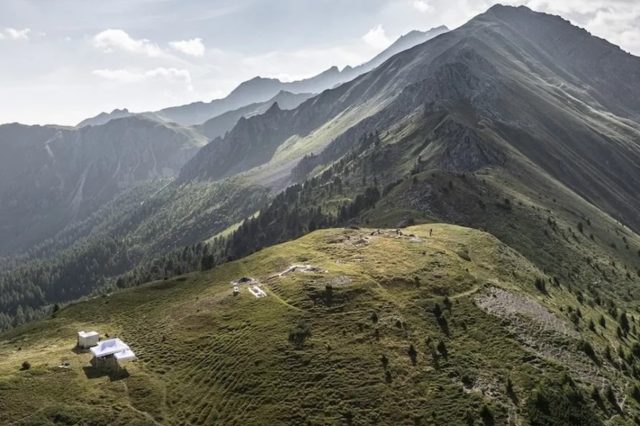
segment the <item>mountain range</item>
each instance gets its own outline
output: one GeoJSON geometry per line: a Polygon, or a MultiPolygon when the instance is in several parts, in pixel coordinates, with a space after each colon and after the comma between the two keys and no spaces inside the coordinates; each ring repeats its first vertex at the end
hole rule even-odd
{"type": "MultiPolygon", "coordinates": [[[[9,419],[19,419],[42,404],[48,408],[24,418],[44,422],[64,415],[77,421],[210,424],[215,423],[477,424],[629,424],[640,415],[640,306],[640,196],[640,59],[556,16],[498,4],[456,29],[410,33],[362,67],[329,70],[311,79],[290,83],[258,78],[242,84],[225,99],[134,115],[120,109],[73,128],[8,125],[0,127],[0,187],[3,252],[5,273],[0,274],[0,327],[20,326],[31,319],[54,316],[0,336],[0,403],[9,408],[9,419]],[[64,345],[79,325],[92,324],[129,338],[140,351],[140,361],[126,380],[126,396],[105,386],[93,404],[50,404],[43,390],[21,404],[11,394],[33,388],[37,377],[51,375],[37,349],[50,346],[52,357],[64,356],[64,345]],[[234,297],[230,283],[243,277],[260,282],[268,297],[255,299],[247,290],[234,297]],[[40,365],[29,375],[10,371],[21,357],[34,359],[40,365]],[[103,296],[63,307],[80,297],[103,296]]],[[[92,382],[76,367],[64,382],[72,395],[80,395],[92,382]]]]}
{"type": "Polygon", "coordinates": [[[334,67],[312,78],[284,84],[276,79],[256,78],[241,84],[225,98],[207,103],[198,103],[152,112],[132,113],[126,109],[119,109],[84,120],[75,127],[6,125],[0,127],[0,144],[4,150],[2,162],[4,179],[0,186],[0,193],[4,201],[0,214],[4,226],[0,233],[0,255],[30,249],[37,243],[53,236],[67,227],[79,222],[127,190],[139,184],[175,177],[183,166],[207,140],[223,136],[234,127],[240,119],[265,113],[275,102],[281,109],[292,109],[311,96],[353,76],[365,72],[402,49],[430,39],[447,31],[446,27],[439,27],[425,32],[414,31],[402,37],[369,62],[354,68],[348,68],[340,72],[334,67]],[[64,157],[64,162],[56,160],[64,157]]]}
{"type": "MultiPolygon", "coordinates": [[[[178,123],[186,126],[203,124],[207,120],[233,110],[241,108],[251,104],[263,103],[276,96],[283,91],[296,94],[313,93],[318,93],[350,80],[373,69],[392,56],[402,51],[449,31],[446,26],[439,26],[426,31],[419,31],[415,30],[405,34],[371,60],[363,64],[353,67],[348,66],[341,70],[334,66],[310,78],[289,82],[283,82],[274,78],[256,77],[242,83],[231,92],[227,97],[207,102],[198,102],[190,104],[162,109],[158,111],[145,113],[164,120],[178,123]]],[[[109,113],[102,113],[95,117],[83,121],[77,126],[83,126],[89,124],[102,124],[111,117],[120,117],[131,114],[127,109],[117,109],[109,113]]]]}
{"type": "Polygon", "coordinates": [[[25,250],[36,243],[53,236],[69,224],[87,217],[119,194],[144,182],[175,177],[181,168],[206,142],[205,137],[187,128],[138,116],[131,116],[112,120],[101,126],[90,126],[79,128],[64,128],[52,126],[27,126],[12,124],[0,126],[0,144],[3,154],[0,160],[0,197],[3,201],[0,207],[0,230],[1,248],[4,253],[25,250]]]}

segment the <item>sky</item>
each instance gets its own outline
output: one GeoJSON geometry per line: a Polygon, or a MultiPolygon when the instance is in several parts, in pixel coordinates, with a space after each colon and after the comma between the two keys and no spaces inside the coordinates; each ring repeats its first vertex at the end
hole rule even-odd
{"type": "MultiPolygon", "coordinates": [[[[224,97],[241,82],[256,76],[273,77],[288,81],[309,77],[335,65],[341,68],[366,62],[402,35],[412,30],[425,30],[443,24],[453,29],[493,5],[496,0],[50,0],[0,0],[0,123],[55,124],[73,125],[85,118],[118,108],[140,111],[157,110],[164,107],[224,97]]],[[[535,10],[557,14],[640,57],[640,0],[502,0],[503,4],[524,4],[535,10]]]]}

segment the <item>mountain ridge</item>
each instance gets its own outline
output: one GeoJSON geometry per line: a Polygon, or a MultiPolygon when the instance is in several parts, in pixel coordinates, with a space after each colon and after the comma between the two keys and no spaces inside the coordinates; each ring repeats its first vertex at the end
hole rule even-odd
{"type": "MultiPolygon", "coordinates": [[[[386,49],[371,60],[363,64],[353,67],[346,67],[341,71],[335,65],[310,78],[289,82],[283,82],[275,78],[256,77],[241,83],[228,94],[225,98],[213,100],[209,102],[200,101],[185,105],[165,108],[154,112],[144,112],[139,114],[154,116],[167,121],[173,121],[186,126],[197,125],[202,125],[205,121],[251,104],[266,102],[281,91],[286,91],[298,94],[307,93],[318,93],[354,78],[374,68],[385,59],[400,51],[420,42],[437,36],[449,30],[446,26],[439,26],[423,32],[415,30],[402,36],[386,49]]],[[[90,122],[103,123],[113,114],[118,117],[130,113],[125,109],[120,110],[116,109],[111,113],[102,113],[95,117],[81,122],[79,126],[90,122]]]]}
{"type": "Polygon", "coordinates": [[[1,208],[3,251],[8,252],[19,248],[28,248],[28,244],[51,237],[72,221],[83,218],[124,190],[144,181],[172,177],[205,141],[203,137],[190,130],[138,116],[129,116],[109,121],[103,125],[78,128],[67,128],[15,125],[0,126],[0,143],[2,147],[0,197],[3,201],[1,208]]]}
{"type": "MultiPolygon", "coordinates": [[[[548,84],[531,84],[526,76],[534,70],[542,77],[556,79],[581,66],[592,58],[588,55],[574,56],[574,63],[565,61],[559,75],[552,72],[555,67],[532,70],[521,63],[512,68],[505,66],[499,72],[497,67],[511,56],[490,46],[511,45],[513,40],[521,40],[522,52],[529,55],[530,37],[522,38],[512,26],[501,25],[497,19],[490,19],[497,11],[514,9],[500,7],[475,18],[461,28],[394,56],[371,73],[364,75],[337,89],[331,90],[308,100],[295,109],[282,114],[280,124],[273,122],[273,117],[254,116],[249,121],[264,129],[273,129],[272,136],[262,131],[260,138],[268,145],[283,143],[295,134],[303,136],[317,127],[317,123],[330,119],[356,103],[362,104],[372,99],[379,103],[383,102],[379,94],[391,100],[397,96],[399,86],[409,87],[414,84],[416,94],[420,93],[421,99],[407,93],[404,102],[414,102],[414,107],[419,107],[425,98],[432,103],[425,106],[431,110],[439,110],[457,102],[471,102],[471,107],[483,114],[485,119],[514,124],[518,126],[527,125],[523,117],[513,115],[510,111],[521,111],[525,104],[514,108],[505,108],[509,103],[497,92],[518,91],[536,96],[557,110],[560,98],[565,102],[581,93],[583,105],[576,103],[569,121],[587,124],[580,132],[589,132],[591,118],[600,119],[591,113],[580,117],[585,107],[596,108],[606,105],[621,112],[626,111],[629,118],[638,111],[632,94],[640,94],[638,84],[626,88],[627,98],[613,97],[602,82],[590,87],[588,91],[581,90],[593,80],[582,81],[568,80],[567,96],[548,84]],[[414,62],[415,57],[426,58],[426,62],[414,62]],[[476,37],[484,34],[486,42],[476,37]],[[546,99],[540,98],[537,93],[543,93],[546,99]],[[502,73],[499,80],[496,73],[502,73]]],[[[238,149],[241,140],[252,141],[251,136],[241,136],[244,125],[231,131],[227,142],[223,139],[212,142],[198,153],[181,171],[182,178],[192,179],[198,176],[220,178],[225,176],[225,168],[233,164],[226,161],[216,166],[207,165],[206,156],[225,158],[217,153],[227,143],[238,149]]],[[[626,162],[625,169],[630,171],[628,178],[634,181],[638,178],[631,159],[637,156],[638,145],[618,145],[628,153],[617,157],[617,161],[626,162]]],[[[613,138],[625,138],[634,133],[621,119],[613,118],[609,123],[616,128],[613,138]]],[[[624,207],[626,220],[633,220],[632,207],[627,207],[623,196],[610,211],[624,207]]],[[[553,131],[548,123],[539,121],[537,132],[544,132],[551,136],[553,131]]],[[[548,15],[533,15],[536,19],[542,19],[556,26],[557,19],[548,15]]],[[[603,129],[595,129],[593,137],[603,139],[603,129]]],[[[583,35],[583,30],[571,28],[570,34],[583,35]]],[[[616,49],[621,59],[627,63],[627,55],[616,49]]],[[[571,150],[580,149],[583,155],[587,152],[578,145],[571,145],[571,150]]],[[[519,9],[521,15],[531,15],[530,9],[519,9]]],[[[244,155],[251,152],[256,146],[248,144],[244,155]]],[[[566,134],[567,139],[577,144],[577,137],[566,134]]],[[[592,165],[596,165],[600,158],[591,156],[592,165]]],[[[627,185],[626,200],[632,193],[627,185]]],[[[631,57],[635,64],[640,63],[640,59],[631,57]]],[[[601,189],[600,198],[609,190],[601,189]]],[[[252,144],[263,145],[258,139],[252,144]]],[[[269,158],[264,156],[261,161],[268,162],[269,158]]],[[[529,120],[539,120],[531,115],[529,120]]]]}

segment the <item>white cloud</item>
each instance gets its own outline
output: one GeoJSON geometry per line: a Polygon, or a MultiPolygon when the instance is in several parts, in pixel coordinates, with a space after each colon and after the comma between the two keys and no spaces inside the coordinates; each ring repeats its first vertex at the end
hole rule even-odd
{"type": "Polygon", "coordinates": [[[187,90],[192,91],[193,89],[191,75],[189,71],[185,69],[159,67],[154,69],[146,70],[112,69],[97,69],[92,71],[92,74],[105,79],[122,83],[139,83],[147,81],[157,81],[159,80],[172,83],[181,83],[186,85],[187,90]]]}
{"type": "Polygon", "coordinates": [[[29,33],[32,31],[28,28],[18,29],[8,27],[0,31],[0,40],[29,40],[29,33]]]}
{"type": "Polygon", "coordinates": [[[421,13],[425,13],[431,9],[431,7],[427,1],[423,0],[415,0],[411,3],[413,7],[421,13]]]}
{"type": "Polygon", "coordinates": [[[108,29],[99,33],[93,37],[92,42],[95,47],[109,53],[118,50],[154,57],[161,56],[163,52],[159,46],[146,39],[133,39],[126,31],[119,29],[108,29]]]}
{"type": "Polygon", "coordinates": [[[170,42],[169,45],[174,49],[184,54],[196,57],[202,57],[205,52],[205,46],[201,38],[194,38],[194,39],[170,42]]]}
{"type": "Polygon", "coordinates": [[[373,47],[377,49],[383,49],[387,47],[391,44],[391,41],[387,35],[382,25],[378,25],[375,27],[370,29],[362,38],[366,43],[373,47]]]}

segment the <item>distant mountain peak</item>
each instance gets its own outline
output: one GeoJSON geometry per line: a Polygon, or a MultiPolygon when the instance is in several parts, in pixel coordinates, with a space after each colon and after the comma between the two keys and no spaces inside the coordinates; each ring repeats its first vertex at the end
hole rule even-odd
{"type": "Polygon", "coordinates": [[[400,36],[401,37],[397,40],[401,40],[418,36],[420,36],[431,33],[440,32],[445,32],[449,31],[449,28],[445,25],[439,25],[441,26],[434,27],[427,30],[426,31],[414,30],[400,36]]]}
{"type": "Polygon", "coordinates": [[[321,73],[320,74],[320,75],[333,74],[339,74],[340,72],[339,68],[336,66],[334,65],[329,68],[321,73]]]}
{"type": "Polygon", "coordinates": [[[281,110],[277,101],[275,102],[273,102],[273,103],[266,112],[265,114],[267,115],[277,113],[275,112],[280,112],[281,110]]]}
{"type": "Polygon", "coordinates": [[[532,17],[552,17],[561,20],[570,24],[570,22],[559,16],[542,12],[535,11],[524,5],[515,6],[499,4],[496,4],[488,9],[485,13],[478,15],[478,17],[495,17],[502,20],[520,19],[524,19],[532,17]]]}
{"type": "Polygon", "coordinates": [[[515,12],[538,13],[542,12],[536,12],[524,5],[518,5],[516,6],[512,5],[508,5],[497,3],[489,8],[486,12],[511,12],[511,13],[515,12]]]}
{"type": "MultiPolygon", "coordinates": [[[[341,70],[335,65],[310,78],[287,82],[283,82],[276,78],[257,76],[241,83],[224,98],[205,102],[200,101],[178,106],[166,108],[158,111],[143,113],[159,119],[184,125],[202,125],[207,121],[224,114],[252,104],[266,102],[278,95],[283,91],[299,95],[314,93],[319,93],[327,89],[333,88],[372,70],[397,53],[422,43],[440,34],[448,31],[447,26],[438,26],[426,31],[412,31],[399,38],[390,46],[370,61],[356,66],[346,66],[341,70]]],[[[114,110],[110,113],[103,113],[79,123],[78,127],[103,124],[114,118],[132,114],[126,108],[114,110]]]]}

